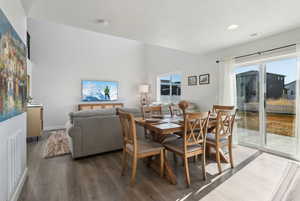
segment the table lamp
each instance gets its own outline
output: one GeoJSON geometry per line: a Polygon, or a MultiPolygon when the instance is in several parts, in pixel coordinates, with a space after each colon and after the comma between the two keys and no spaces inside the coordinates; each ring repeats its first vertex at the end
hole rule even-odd
{"type": "Polygon", "coordinates": [[[139,93],[141,94],[140,98],[141,96],[141,105],[145,105],[149,104],[149,95],[148,97],[149,91],[149,85],[145,84],[141,85],[139,87],[139,93]]]}

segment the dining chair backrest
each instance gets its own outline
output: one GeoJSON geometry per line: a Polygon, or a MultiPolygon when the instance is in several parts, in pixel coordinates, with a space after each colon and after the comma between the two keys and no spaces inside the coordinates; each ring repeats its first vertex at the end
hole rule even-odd
{"type": "Polygon", "coordinates": [[[123,141],[124,149],[128,144],[131,145],[132,145],[134,154],[136,151],[137,153],[137,142],[136,131],[136,127],[134,117],[132,114],[125,112],[120,109],[119,111],[118,109],[118,113],[121,124],[123,141]]]}
{"type": "Polygon", "coordinates": [[[232,106],[218,105],[213,105],[213,107],[212,111],[215,113],[216,113],[220,110],[232,110],[236,107],[232,106]]]}
{"type": "Polygon", "coordinates": [[[171,116],[178,115],[179,115],[183,112],[181,112],[179,107],[178,104],[171,103],[169,106],[169,111],[171,115],[171,116]]]}
{"type": "Polygon", "coordinates": [[[214,130],[214,131],[216,135],[216,140],[217,140],[223,137],[231,136],[233,131],[234,124],[237,111],[236,109],[233,109],[229,110],[218,110],[216,120],[216,124],[217,124],[214,130]]]}
{"type": "Polygon", "coordinates": [[[158,106],[143,106],[142,109],[142,113],[144,118],[148,117],[148,115],[152,116],[153,115],[162,115],[162,106],[160,105],[156,105],[158,106]]]}
{"type": "Polygon", "coordinates": [[[179,107],[182,111],[183,115],[187,114],[186,113],[186,111],[189,106],[189,102],[184,100],[182,101],[180,101],[178,105],[179,107]]]}
{"type": "Polygon", "coordinates": [[[202,144],[205,149],[207,129],[209,121],[210,111],[209,112],[199,113],[186,113],[184,119],[184,148],[185,154],[187,151],[189,146],[191,146],[197,144],[202,144]]]}

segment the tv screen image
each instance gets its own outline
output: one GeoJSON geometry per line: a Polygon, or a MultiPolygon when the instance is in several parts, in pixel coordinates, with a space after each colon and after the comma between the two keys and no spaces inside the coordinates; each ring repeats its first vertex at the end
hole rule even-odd
{"type": "Polygon", "coordinates": [[[113,101],[118,99],[118,82],[110,81],[106,81],[88,80],[83,80],[82,83],[82,101],[88,102],[97,101],[113,101]]]}

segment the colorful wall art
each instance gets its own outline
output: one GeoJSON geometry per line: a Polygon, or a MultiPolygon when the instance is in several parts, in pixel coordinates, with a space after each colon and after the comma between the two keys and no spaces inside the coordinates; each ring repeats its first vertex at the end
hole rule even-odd
{"type": "Polygon", "coordinates": [[[1,122],[20,114],[24,112],[26,107],[27,91],[27,72],[26,47],[19,36],[10,23],[5,15],[1,9],[0,12],[0,122],[1,122]]]}

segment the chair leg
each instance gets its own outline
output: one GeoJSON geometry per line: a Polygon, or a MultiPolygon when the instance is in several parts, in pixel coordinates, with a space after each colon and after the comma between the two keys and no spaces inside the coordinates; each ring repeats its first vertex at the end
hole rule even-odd
{"type": "Polygon", "coordinates": [[[145,127],[144,129],[144,133],[145,139],[149,139],[148,131],[145,127]]]}
{"type": "Polygon", "coordinates": [[[122,171],[121,175],[124,176],[127,168],[127,154],[124,148],[123,150],[122,165],[122,171]]]}
{"type": "Polygon", "coordinates": [[[160,157],[160,176],[163,177],[164,173],[164,159],[165,155],[164,154],[164,150],[161,150],[160,157]]]}
{"type": "Polygon", "coordinates": [[[188,158],[184,156],[183,155],[184,159],[184,164],[185,174],[187,186],[188,188],[190,185],[190,180],[189,169],[188,158]]]}
{"type": "Polygon", "coordinates": [[[194,162],[196,163],[198,159],[198,155],[195,155],[194,158],[194,162]]]}
{"type": "Polygon", "coordinates": [[[207,158],[210,157],[211,153],[211,146],[207,145],[206,148],[206,152],[207,158]]]}
{"type": "Polygon", "coordinates": [[[234,168],[233,158],[232,147],[232,136],[229,136],[229,139],[228,148],[230,160],[231,168],[234,168]]]}
{"type": "Polygon", "coordinates": [[[176,165],[177,163],[177,157],[175,152],[173,152],[173,159],[175,163],[176,165]]]}
{"type": "Polygon", "coordinates": [[[132,168],[131,181],[131,185],[135,184],[135,180],[137,165],[137,157],[135,156],[133,156],[132,164],[132,168]]]}
{"type": "Polygon", "coordinates": [[[205,151],[202,155],[202,167],[203,179],[206,180],[207,179],[206,170],[206,160],[205,151]]]}
{"type": "Polygon", "coordinates": [[[222,172],[221,163],[220,156],[219,148],[220,150],[219,146],[217,146],[215,147],[216,151],[216,158],[219,174],[223,173],[222,172]]]}

